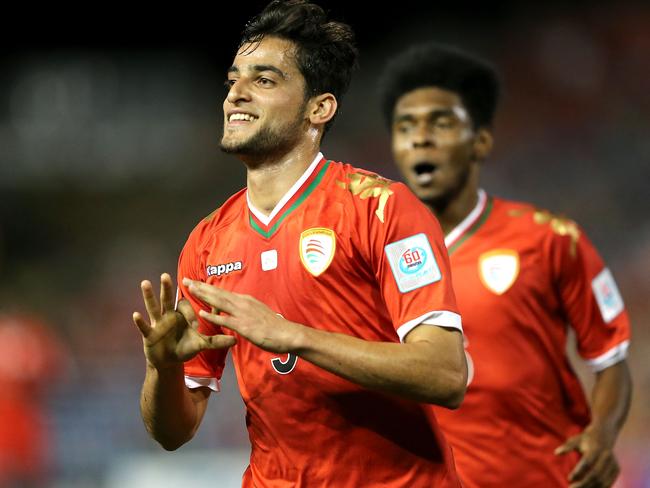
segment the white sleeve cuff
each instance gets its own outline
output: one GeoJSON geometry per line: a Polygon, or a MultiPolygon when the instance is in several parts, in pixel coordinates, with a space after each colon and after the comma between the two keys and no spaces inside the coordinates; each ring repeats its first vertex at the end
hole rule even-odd
{"type": "Polygon", "coordinates": [[[202,387],[207,387],[216,392],[220,392],[220,381],[213,377],[201,377],[185,376],[185,384],[188,388],[192,389],[202,387]]]}
{"type": "Polygon", "coordinates": [[[599,372],[617,363],[626,359],[628,355],[629,340],[626,340],[612,348],[603,354],[595,358],[586,360],[585,362],[594,373],[599,372]]]}
{"type": "Polygon", "coordinates": [[[456,329],[462,331],[462,325],[461,316],[456,313],[448,311],[432,311],[411,320],[403,324],[397,328],[397,333],[401,342],[403,342],[405,337],[412,329],[421,324],[427,325],[431,325],[448,328],[456,329]]]}

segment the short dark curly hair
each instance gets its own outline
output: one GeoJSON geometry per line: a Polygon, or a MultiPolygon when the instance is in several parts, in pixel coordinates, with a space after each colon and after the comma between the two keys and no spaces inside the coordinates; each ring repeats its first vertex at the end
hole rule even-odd
{"type": "Polygon", "coordinates": [[[391,126],[395,105],[401,96],[416,89],[426,87],[437,87],[457,93],[470,114],[474,128],[487,127],[491,126],[499,99],[501,85],[497,71],[490,63],[455,47],[430,42],[412,46],[387,62],[378,84],[382,112],[389,127],[391,126]]]}
{"type": "MultiPolygon", "coordinates": [[[[328,20],[327,15],[321,7],[304,0],[272,0],[262,12],[248,23],[243,31],[240,47],[245,44],[259,42],[264,36],[276,36],[293,42],[297,46],[296,57],[297,65],[306,82],[306,98],[323,93],[332,93],[340,104],[350,84],[352,73],[357,66],[358,51],[355,45],[355,37],[352,28],[347,24],[328,20]]],[[[326,126],[326,130],[331,125],[333,119],[326,126]]]]}

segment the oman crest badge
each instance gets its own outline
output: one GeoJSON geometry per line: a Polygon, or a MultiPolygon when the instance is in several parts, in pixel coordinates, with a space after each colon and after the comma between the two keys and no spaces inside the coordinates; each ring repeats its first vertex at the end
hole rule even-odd
{"type": "Polygon", "coordinates": [[[516,251],[509,249],[496,249],[481,254],[479,258],[478,265],[479,277],[486,288],[498,295],[505,293],[514,283],[519,273],[520,267],[519,256],[516,251]]]}
{"type": "Polygon", "coordinates": [[[299,250],[301,261],[307,271],[316,277],[322,274],[328,268],[332,261],[336,250],[336,236],[333,230],[325,228],[312,228],[302,232],[300,236],[299,250]]]}

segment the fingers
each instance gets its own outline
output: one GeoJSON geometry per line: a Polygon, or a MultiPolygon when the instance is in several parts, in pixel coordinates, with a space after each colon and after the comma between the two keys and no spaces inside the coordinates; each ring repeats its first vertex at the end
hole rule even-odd
{"type": "Polygon", "coordinates": [[[184,319],[175,313],[175,312],[166,314],[163,319],[159,320],[150,331],[146,338],[148,344],[152,345],[156,343],[173,329],[180,325],[179,321],[184,319]]]}
{"type": "Polygon", "coordinates": [[[206,341],[209,345],[209,349],[222,349],[231,347],[237,343],[235,337],[227,335],[214,335],[212,336],[202,336],[206,341]]]}
{"type": "Polygon", "coordinates": [[[613,455],[606,453],[602,453],[592,464],[591,468],[586,471],[578,477],[570,484],[570,488],[609,487],[613,484],[619,472],[618,463],[613,455]]]}
{"type": "Polygon", "coordinates": [[[584,454],[573,470],[570,474],[568,479],[570,482],[574,482],[578,480],[582,480],[585,476],[590,470],[597,458],[593,455],[584,454]]]}
{"type": "Polygon", "coordinates": [[[200,299],[209,305],[227,313],[232,314],[233,311],[232,298],[235,294],[208,284],[184,278],[183,280],[183,284],[188,287],[189,292],[195,297],[200,299]]]}
{"type": "Polygon", "coordinates": [[[212,314],[204,310],[199,310],[199,315],[203,318],[212,323],[231,330],[238,331],[233,325],[231,316],[220,315],[215,312],[214,308],[212,314]]]}
{"type": "Polygon", "coordinates": [[[618,465],[614,459],[606,456],[601,456],[591,469],[585,472],[583,476],[578,480],[572,482],[569,486],[569,488],[584,488],[597,487],[599,488],[612,486],[616,480],[619,470],[618,465]]]}
{"type": "Polygon", "coordinates": [[[199,325],[199,323],[197,319],[194,311],[191,305],[187,300],[184,299],[179,301],[177,307],[177,311],[182,314],[187,322],[192,328],[197,329],[199,325]]]}
{"type": "Polygon", "coordinates": [[[173,283],[171,276],[167,273],[163,273],[161,276],[160,300],[161,310],[163,314],[167,311],[174,310],[175,293],[173,283]]]}
{"type": "Polygon", "coordinates": [[[147,338],[150,334],[152,329],[150,325],[147,323],[139,312],[134,312],[132,317],[134,323],[140,331],[143,337],[147,338]]]}
{"type": "Polygon", "coordinates": [[[620,467],[616,459],[612,457],[612,462],[607,464],[607,466],[602,477],[602,486],[609,487],[613,485],[618,477],[620,471],[620,467]]]}
{"type": "Polygon", "coordinates": [[[156,322],[160,320],[162,316],[160,306],[156,297],[154,294],[152,284],[147,280],[141,281],[141,287],[144,303],[151,322],[156,322]]]}
{"type": "Polygon", "coordinates": [[[565,454],[574,450],[578,450],[579,444],[582,436],[578,435],[568,439],[564,444],[555,449],[554,454],[559,455],[565,454]]]}

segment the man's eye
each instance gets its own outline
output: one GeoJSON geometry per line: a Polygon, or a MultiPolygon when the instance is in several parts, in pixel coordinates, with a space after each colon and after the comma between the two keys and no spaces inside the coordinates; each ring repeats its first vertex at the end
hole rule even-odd
{"type": "Polygon", "coordinates": [[[264,86],[269,86],[273,84],[274,82],[270,79],[264,77],[260,77],[262,78],[259,78],[258,83],[264,86]]]}
{"type": "Polygon", "coordinates": [[[229,90],[234,84],[236,80],[232,79],[229,79],[224,82],[224,86],[229,90]]]}
{"type": "Polygon", "coordinates": [[[452,120],[448,119],[438,119],[435,124],[436,129],[437,128],[444,129],[450,129],[454,127],[454,124],[452,120]]]}

